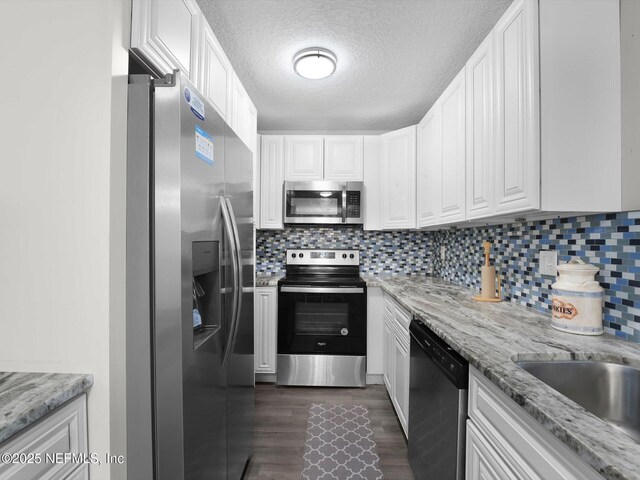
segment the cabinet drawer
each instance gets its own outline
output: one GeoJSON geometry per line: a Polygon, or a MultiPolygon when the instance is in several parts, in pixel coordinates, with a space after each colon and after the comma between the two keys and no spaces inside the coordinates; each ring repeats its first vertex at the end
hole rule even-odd
{"type": "Polygon", "coordinates": [[[22,480],[31,479],[48,480],[64,478],[78,467],[78,463],[71,462],[57,463],[46,457],[65,453],[78,454],[87,453],[86,395],[82,394],[44,417],[31,426],[0,445],[0,454],[8,453],[15,454],[33,454],[35,458],[39,458],[41,462],[35,463],[0,464],[0,478],[4,480],[22,480]]]}
{"type": "Polygon", "coordinates": [[[469,416],[477,427],[494,445],[516,472],[519,478],[547,480],[562,479],[602,480],[601,476],[579,458],[577,454],[544,429],[521,407],[474,368],[470,368],[469,389],[469,416]]]}

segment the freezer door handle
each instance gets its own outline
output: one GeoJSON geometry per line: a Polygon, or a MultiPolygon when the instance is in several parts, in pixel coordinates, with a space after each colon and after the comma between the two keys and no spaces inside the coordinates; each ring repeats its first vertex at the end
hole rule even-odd
{"type": "Polygon", "coordinates": [[[236,302],[234,310],[235,314],[235,318],[232,323],[232,330],[229,345],[229,352],[232,352],[235,347],[236,340],[239,327],[242,308],[242,289],[243,285],[242,272],[242,252],[239,244],[241,244],[238,231],[236,218],[229,198],[225,197],[224,199],[227,205],[232,231],[236,247],[235,252],[235,259],[237,275],[236,277],[235,292],[234,298],[236,302]]]}
{"type": "Polygon", "coordinates": [[[229,211],[229,207],[225,197],[223,195],[220,200],[225,232],[231,253],[232,275],[233,275],[232,306],[231,322],[228,339],[223,359],[223,366],[225,366],[233,348],[236,325],[238,305],[238,298],[240,294],[238,287],[239,281],[239,271],[237,261],[238,256],[237,249],[236,238],[234,232],[234,227],[232,223],[231,213],[229,211]]]}

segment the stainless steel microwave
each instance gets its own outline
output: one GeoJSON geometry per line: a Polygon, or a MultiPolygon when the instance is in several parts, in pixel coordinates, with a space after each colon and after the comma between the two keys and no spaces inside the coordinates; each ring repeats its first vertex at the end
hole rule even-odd
{"type": "Polygon", "coordinates": [[[363,210],[362,206],[363,192],[363,182],[309,181],[311,182],[284,182],[284,224],[363,224],[363,210]]]}

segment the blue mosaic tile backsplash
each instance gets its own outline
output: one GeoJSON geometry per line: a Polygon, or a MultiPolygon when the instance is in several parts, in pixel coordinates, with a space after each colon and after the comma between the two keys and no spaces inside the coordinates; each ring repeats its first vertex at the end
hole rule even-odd
{"type": "Polygon", "coordinates": [[[433,237],[426,232],[404,230],[400,231],[367,231],[354,227],[291,227],[284,230],[257,230],[256,265],[257,273],[277,273],[285,270],[285,263],[286,248],[343,248],[359,249],[361,258],[361,272],[377,274],[386,273],[396,273],[422,275],[429,274],[431,270],[430,243],[433,237]]]}
{"type": "Polygon", "coordinates": [[[503,281],[503,297],[507,300],[550,314],[550,287],[556,277],[538,275],[538,252],[542,249],[557,250],[560,264],[577,256],[601,269],[596,278],[605,289],[603,313],[605,331],[640,344],[640,212],[623,212],[615,214],[605,214],[463,229],[449,229],[432,232],[408,231],[372,232],[354,228],[298,227],[281,230],[258,230],[257,235],[257,254],[256,263],[258,273],[276,273],[284,270],[285,249],[290,248],[358,248],[361,252],[361,269],[362,273],[432,274],[464,286],[479,288],[483,251],[482,242],[486,239],[493,243],[491,257],[503,281]],[[445,246],[445,260],[441,259],[441,246],[445,246]]]}
{"type": "Polygon", "coordinates": [[[556,277],[538,275],[538,253],[540,249],[558,250],[558,263],[565,263],[575,256],[601,269],[595,278],[604,288],[603,322],[606,332],[640,343],[640,212],[624,212],[615,214],[605,214],[501,225],[488,227],[438,231],[433,233],[433,251],[439,253],[432,256],[433,274],[461,285],[480,288],[480,267],[483,263],[483,240],[487,239],[493,243],[491,257],[503,281],[503,297],[513,302],[550,314],[551,286],[556,277]],[[444,262],[440,257],[440,249],[443,244],[446,250],[444,262]]]}

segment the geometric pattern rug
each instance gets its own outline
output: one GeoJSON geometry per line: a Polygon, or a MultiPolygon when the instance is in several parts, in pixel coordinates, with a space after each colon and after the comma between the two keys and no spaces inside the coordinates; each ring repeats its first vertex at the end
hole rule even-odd
{"type": "Polygon", "coordinates": [[[304,457],[304,467],[302,473],[302,480],[383,480],[383,475],[379,467],[379,460],[368,416],[368,409],[362,405],[338,404],[312,404],[310,411],[304,457]]]}

